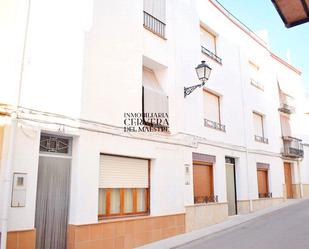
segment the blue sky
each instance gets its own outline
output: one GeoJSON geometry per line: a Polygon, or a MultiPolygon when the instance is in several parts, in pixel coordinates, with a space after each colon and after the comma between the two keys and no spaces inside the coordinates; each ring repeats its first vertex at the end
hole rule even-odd
{"type": "Polygon", "coordinates": [[[309,93],[309,22],[289,29],[286,29],[279,15],[272,4],[271,0],[227,0],[218,0],[221,4],[241,21],[254,31],[264,29],[268,30],[268,33],[271,50],[277,55],[283,59],[288,60],[287,51],[290,50],[290,56],[292,64],[293,65],[301,70],[307,93],[309,93]]]}

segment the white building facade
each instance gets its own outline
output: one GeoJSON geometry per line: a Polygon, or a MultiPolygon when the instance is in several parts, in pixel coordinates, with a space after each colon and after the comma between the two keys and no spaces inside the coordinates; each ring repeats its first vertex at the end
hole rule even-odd
{"type": "Polygon", "coordinates": [[[308,120],[305,113],[301,72],[272,53],[267,44],[214,1],[161,0],[115,1],[100,0],[74,2],[31,0],[28,5],[12,0],[7,5],[4,25],[5,37],[1,50],[10,64],[1,58],[1,64],[6,70],[1,74],[0,111],[0,137],[1,223],[2,245],[8,248],[131,248],[223,221],[230,215],[247,213],[284,202],[286,198],[298,198],[309,196],[308,133],[305,125],[308,120]],[[213,69],[207,83],[184,98],[184,88],[200,83],[196,76],[195,67],[203,60],[213,69]],[[147,116],[140,124],[143,113],[162,114],[158,131],[148,132],[158,121],[147,116]]]}

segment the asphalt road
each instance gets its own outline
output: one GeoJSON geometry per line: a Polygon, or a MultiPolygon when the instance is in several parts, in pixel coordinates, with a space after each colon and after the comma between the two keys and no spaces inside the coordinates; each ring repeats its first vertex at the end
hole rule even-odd
{"type": "Polygon", "coordinates": [[[179,249],[309,249],[309,200],[272,212],[224,231],[200,239],[176,248],[179,249]]]}

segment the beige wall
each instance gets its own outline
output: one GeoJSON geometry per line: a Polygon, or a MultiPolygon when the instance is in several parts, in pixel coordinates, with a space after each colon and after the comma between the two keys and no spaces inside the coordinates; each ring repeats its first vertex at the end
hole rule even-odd
{"type": "Polygon", "coordinates": [[[303,197],[306,197],[304,198],[309,197],[309,184],[303,184],[303,197]]]}
{"type": "Polygon", "coordinates": [[[253,211],[256,211],[273,206],[278,205],[284,202],[284,198],[263,198],[259,199],[253,200],[253,211]]]}
{"type": "Polygon", "coordinates": [[[186,207],[186,232],[187,232],[205,227],[214,224],[221,222],[227,218],[228,216],[228,207],[227,203],[211,203],[209,204],[200,204],[189,206],[186,207]]]}
{"type": "Polygon", "coordinates": [[[110,249],[122,249],[126,248],[130,249],[136,247],[155,241],[180,234],[185,232],[185,214],[176,214],[178,215],[173,215],[153,217],[139,217],[124,219],[116,219],[103,221],[95,224],[81,225],[69,225],[68,230],[68,249],[77,249],[82,248],[95,249],[99,248],[110,249]]]}
{"type": "Polygon", "coordinates": [[[293,198],[300,198],[300,184],[292,184],[293,198]]]}

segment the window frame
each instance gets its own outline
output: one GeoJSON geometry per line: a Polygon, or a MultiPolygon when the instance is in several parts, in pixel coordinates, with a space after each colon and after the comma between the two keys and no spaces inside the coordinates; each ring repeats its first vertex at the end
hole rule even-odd
{"type": "MultiPolygon", "coordinates": [[[[207,49],[215,55],[217,56],[217,35],[216,35],[212,32],[208,30],[208,29],[201,25],[200,26],[200,30],[201,30],[206,33],[210,35],[213,39],[214,43],[214,51],[212,51],[208,48],[205,49],[207,49]]],[[[203,44],[200,45],[204,47],[204,44],[203,44]]],[[[201,42],[202,43],[202,39],[201,42]]]]}
{"type": "MultiPolygon", "coordinates": [[[[206,89],[203,89],[203,93],[205,94],[209,94],[217,98],[218,100],[218,119],[219,117],[218,123],[221,124],[222,124],[221,115],[221,96],[210,91],[206,89]]],[[[203,113],[204,119],[208,119],[209,118],[205,117],[205,110],[203,110],[203,113]]],[[[218,121],[212,120],[210,121],[216,122],[218,121]]],[[[204,106],[203,104],[203,109],[204,109],[205,102],[204,104],[203,102],[204,106]]]]}
{"type": "MultiPolygon", "coordinates": [[[[265,138],[265,131],[264,126],[265,118],[263,114],[253,111],[253,115],[256,115],[260,117],[261,119],[261,120],[262,136],[261,137],[265,138]]],[[[256,136],[260,136],[259,134],[253,134],[256,136]]],[[[255,119],[253,119],[253,122],[255,122],[255,119]]],[[[255,130],[254,133],[256,133],[255,130]]],[[[255,127],[255,124],[254,125],[255,127]]]]}
{"type": "MultiPolygon", "coordinates": [[[[99,193],[100,189],[107,189],[105,197],[106,207],[105,205],[106,210],[105,214],[100,214],[98,208],[98,219],[101,220],[106,219],[121,218],[132,217],[136,216],[149,215],[150,213],[150,191],[151,187],[150,183],[151,183],[150,179],[151,167],[151,160],[147,158],[148,164],[148,188],[98,188],[98,205],[100,201],[99,198],[99,193]],[[110,214],[110,192],[114,189],[119,189],[120,191],[120,213],[110,214]],[[132,189],[133,191],[133,212],[127,213],[124,212],[124,195],[125,189],[132,189]],[[137,210],[137,190],[140,189],[144,189],[145,193],[145,211],[139,212],[137,210]]],[[[131,157],[127,157],[128,158],[145,159],[143,158],[131,157]]],[[[122,157],[126,157],[126,156],[120,156],[122,157]]]]}

